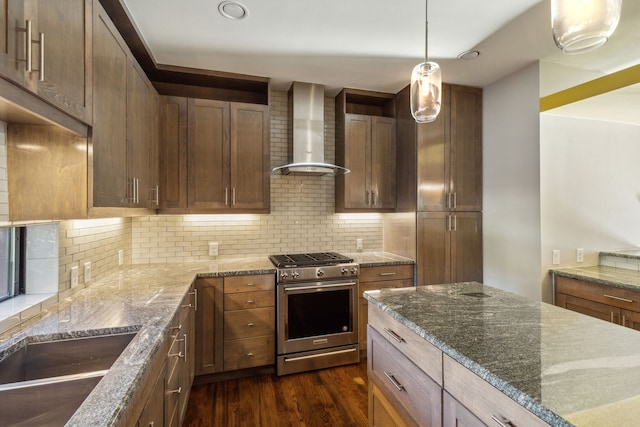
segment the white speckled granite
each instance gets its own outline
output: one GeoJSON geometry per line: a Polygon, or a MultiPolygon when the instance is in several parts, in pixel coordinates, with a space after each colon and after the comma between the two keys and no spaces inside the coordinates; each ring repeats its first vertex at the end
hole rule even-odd
{"type": "Polygon", "coordinates": [[[366,292],[365,296],[369,301],[487,381],[537,416],[554,426],[638,426],[638,402],[640,398],[640,333],[636,331],[547,304],[534,301],[478,283],[471,282],[448,285],[440,285],[366,292]]]}
{"type": "Polygon", "coordinates": [[[559,269],[553,269],[549,270],[551,274],[564,277],[593,282],[614,287],[629,289],[635,291],[640,291],[640,271],[631,270],[599,265],[597,266],[579,267],[559,269]]]}
{"type": "Polygon", "coordinates": [[[267,257],[190,263],[135,266],[108,277],[75,294],[70,298],[51,308],[40,321],[11,336],[0,336],[5,341],[0,344],[0,359],[28,341],[38,341],[132,331],[138,331],[136,336],[68,422],[67,426],[116,426],[126,406],[156,355],[167,332],[171,320],[179,308],[179,303],[196,277],[218,277],[251,274],[275,274],[275,269],[267,257]]]}

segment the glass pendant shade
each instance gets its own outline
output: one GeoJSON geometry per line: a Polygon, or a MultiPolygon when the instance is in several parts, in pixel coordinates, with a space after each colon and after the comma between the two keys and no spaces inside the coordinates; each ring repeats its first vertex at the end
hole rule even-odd
{"type": "Polygon", "coordinates": [[[441,70],[438,64],[433,62],[424,62],[414,67],[411,78],[410,96],[411,112],[416,122],[421,123],[426,123],[434,121],[438,115],[441,109],[442,83],[441,70]]]}
{"type": "Polygon", "coordinates": [[[603,45],[616,29],[620,18],[622,0],[551,0],[551,13],[553,37],[556,45],[566,54],[578,54],[591,51],[603,45]]]}

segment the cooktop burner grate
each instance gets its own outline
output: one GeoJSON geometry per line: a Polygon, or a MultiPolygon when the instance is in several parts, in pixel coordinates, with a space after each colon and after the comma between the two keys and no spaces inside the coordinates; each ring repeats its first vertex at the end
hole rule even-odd
{"type": "Polygon", "coordinates": [[[279,268],[286,267],[294,267],[315,266],[332,265],[353,262],[353,259],[335,252],[322,252],[318,253],[289,254],[277,255],[270,255],[269,258],[274,265],[279,268]]]}

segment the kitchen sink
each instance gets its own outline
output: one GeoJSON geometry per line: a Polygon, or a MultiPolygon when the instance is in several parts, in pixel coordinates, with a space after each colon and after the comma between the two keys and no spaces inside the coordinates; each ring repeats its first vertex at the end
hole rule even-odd
{"type": "Polygon", "coordinates": [[[28,343],[11,355],[0,361],[0,412],[4,425],[64,425],[82,403],[137,333],[107,335],[42,342],[28,343]]]}

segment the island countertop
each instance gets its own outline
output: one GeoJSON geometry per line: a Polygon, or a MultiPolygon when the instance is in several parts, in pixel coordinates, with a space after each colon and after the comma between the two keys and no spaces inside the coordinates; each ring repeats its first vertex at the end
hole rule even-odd
{"type": "Polygon", "coordinates": [[[635,426],[640,416],[640,334],[636,331],[547,304],[528,299],[475,282],[382,290],[366,292],[365,296],[370,302],[463,365],[550,425],[559,426],[635,426]]]}

